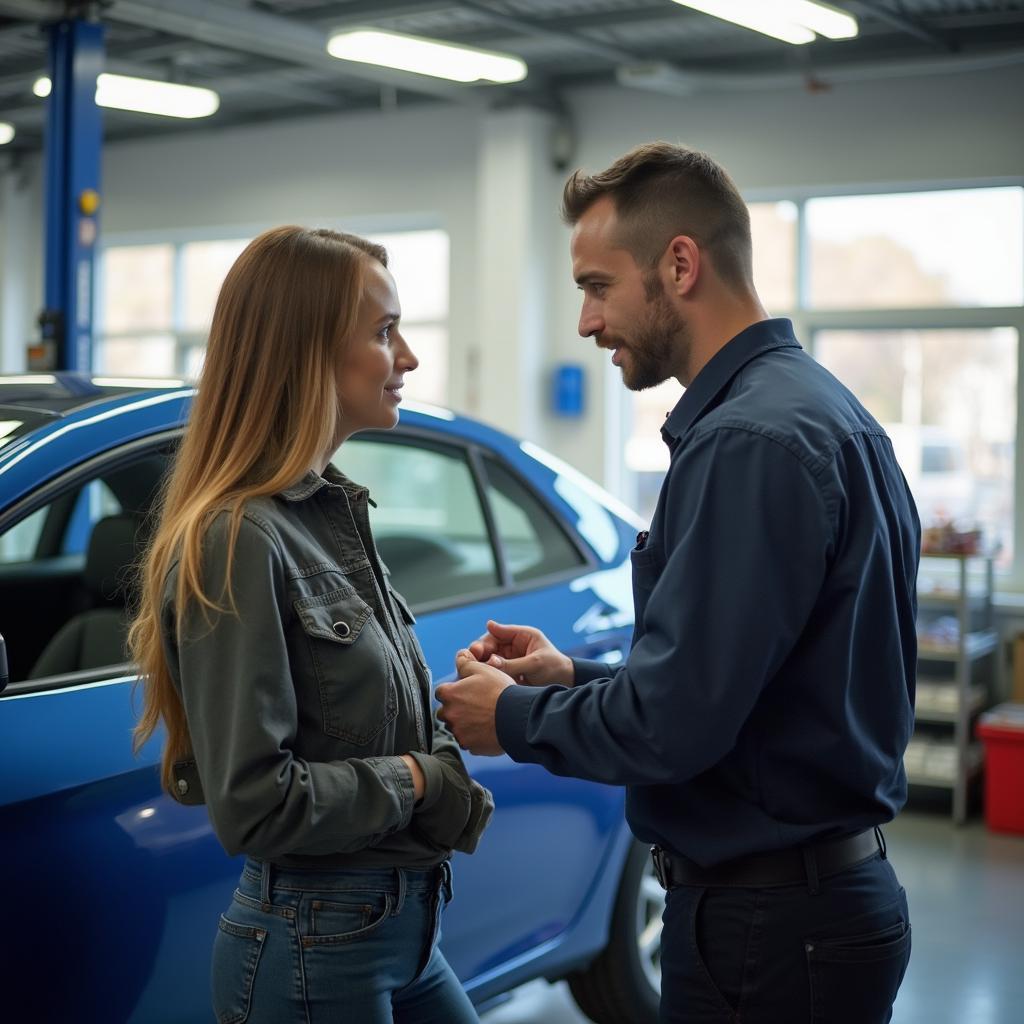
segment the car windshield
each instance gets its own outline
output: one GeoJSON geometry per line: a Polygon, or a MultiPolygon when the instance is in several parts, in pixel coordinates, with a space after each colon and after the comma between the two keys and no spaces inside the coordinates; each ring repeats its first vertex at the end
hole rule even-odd
{"type": "Polygon", "coordinates": [[[0,452],[21,436],[32,431],[44,423],[54,418],[53,414],[12,406],[6,406],[0,405],[0,452]]]}

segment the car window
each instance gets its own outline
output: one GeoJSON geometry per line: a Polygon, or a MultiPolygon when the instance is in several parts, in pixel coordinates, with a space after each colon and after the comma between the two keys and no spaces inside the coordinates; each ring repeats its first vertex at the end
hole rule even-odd
{"type": "Polygon", "coordinates": [[[521,582],[562,572],[584,564],[584,560],[551,513],[529,489],[499,462],[488,458],[485,462],[488,484],[488,494],[509,571],[514,581],[521,582]]]}
{"type": "Polygon", "coordinates": [[[74,492],[62,495],[47,505],[37,510],[0,535],[0,564],[29,561],[55,555],[84,555],[95,523],[102,518],[120,513],[123,507],[105,481],[97,479],[87,483],[74,492]],[[58,544],[45,551],[41,548],[44,532],[58,538],[58,544]]]}
{"type": "Polygon", "coordinates": [[[394,586],[412,606],[455,599],[496,588],[500,582],[496,561],[471,469],[461,449],[430,446],[404,439],[383,441],[357,438],[345,443],[334,458],[334,464],[353,481],[368,488],[376,507],[369,509],[375,540],[382,558],[391,572],[394,586]]]}
{"type": "Polygon", "coordinates": [[[0,564],[31,560],[35,555],[42,532],[48,509],[44,507],[33,513],[5,532],[0,537],[0,564]]]}
{"type": "Polygon", "coordinates": [[[70,519],[64,532],[61,544],[61,552],[66,555],[85,553],[95,525],[100,519],[121,513],[122,506],[105,481],[98,479],[90,482],[82,487],[75,501],[70,519]]]}
{"type": "Polygon", "coordinates": [[[130,581],[141,550],[146,513],[169,461],[169,449],[148,449],[126,460],[113,458],[86,480],[78,473],[70,474],[64,487],[58,485],[48,503],[0,533],[0,632],[6,640],[12,682],[37,680],[124,664],[130,581]]]}

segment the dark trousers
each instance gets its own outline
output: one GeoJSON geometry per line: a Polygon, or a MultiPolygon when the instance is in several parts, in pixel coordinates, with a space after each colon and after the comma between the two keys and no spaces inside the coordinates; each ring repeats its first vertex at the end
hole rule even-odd
{"type": "Polygon", "coordinates": [[[910,958],[911,934],[906,896],[888,860],[880,854],[830,877],[774,888],[714,888],[680,885],[668,891],[662,941],[662,994],[660,1022],[667,1024],[885,1024],[891,1019],[891,1008],[910,958]]]}

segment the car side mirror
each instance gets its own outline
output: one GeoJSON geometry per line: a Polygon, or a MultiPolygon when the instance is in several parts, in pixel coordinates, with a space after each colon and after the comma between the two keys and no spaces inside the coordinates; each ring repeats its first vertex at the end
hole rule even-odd
{"type": "Polygon", "coordinates": [[[0,694],[5,689],[9,681],[9,674],[4,637],[0,634],[0,694]]]}

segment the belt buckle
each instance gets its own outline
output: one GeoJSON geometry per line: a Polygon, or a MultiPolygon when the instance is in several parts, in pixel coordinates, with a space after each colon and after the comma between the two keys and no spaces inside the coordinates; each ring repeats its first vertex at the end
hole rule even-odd
{"type": "Polygon", "coordinates": [[[650,850],[654,869],[655,875],[661,887],[667,891],[669,887],[668,878],[668,864],[664,854],[664,850],[657,846],[652,846],[650,850]]]}

